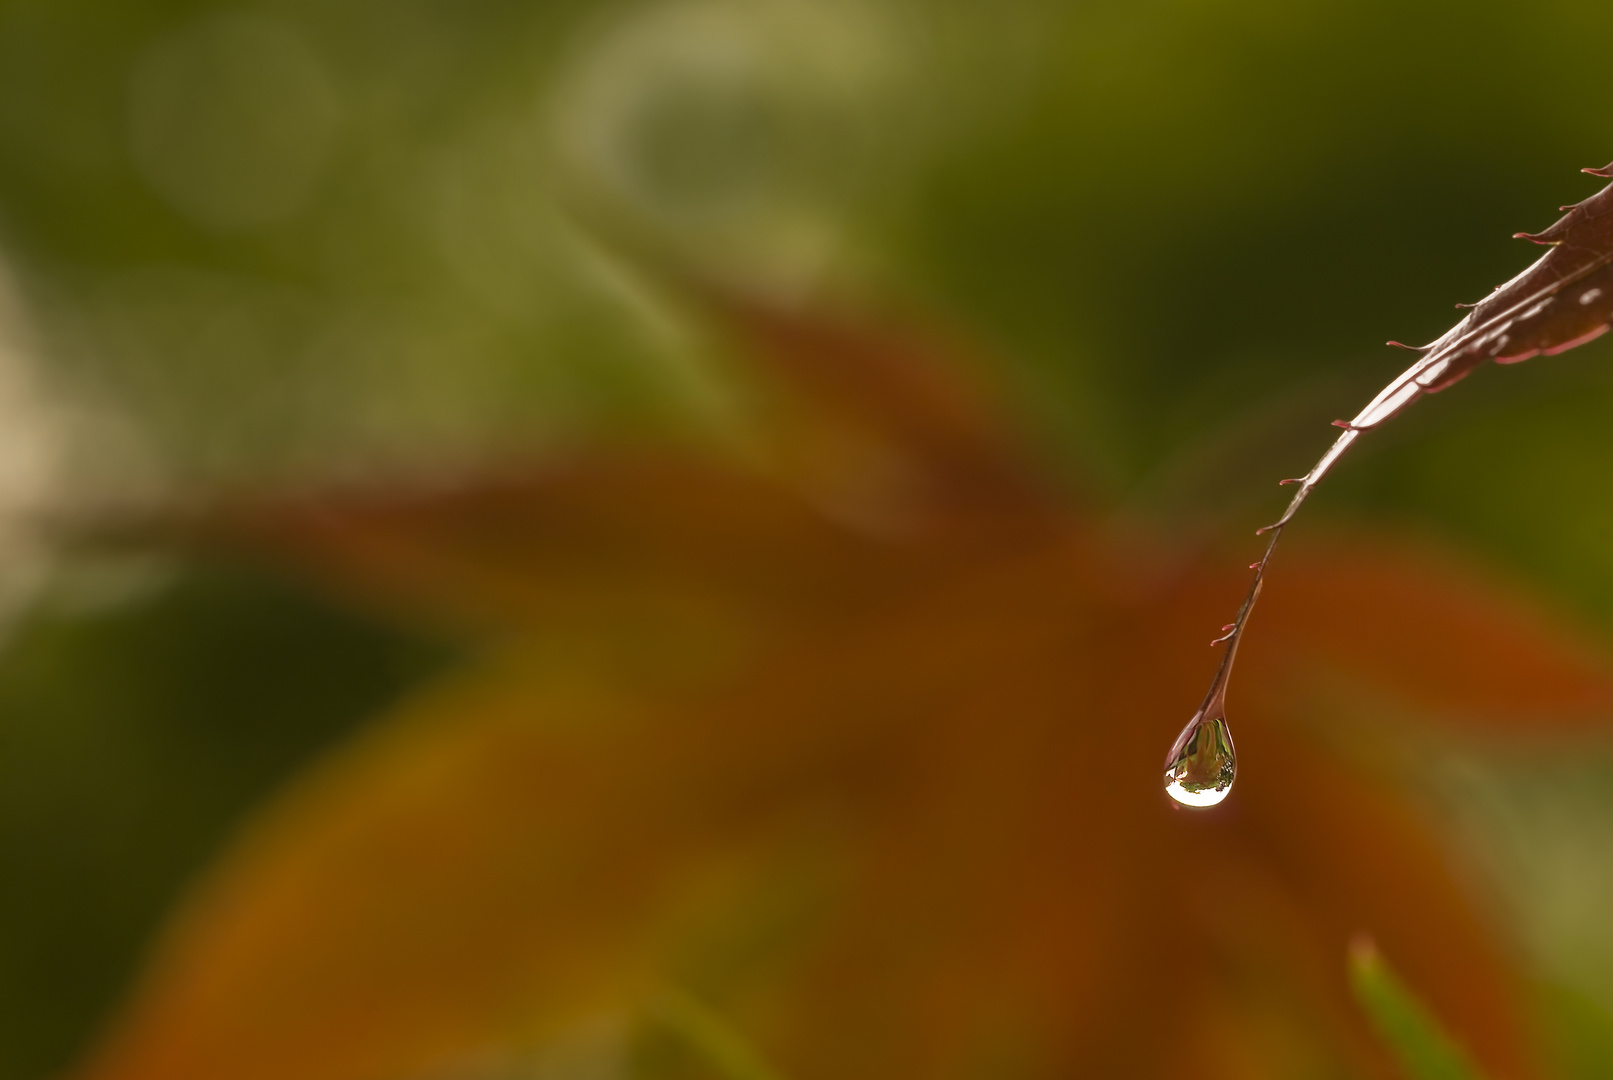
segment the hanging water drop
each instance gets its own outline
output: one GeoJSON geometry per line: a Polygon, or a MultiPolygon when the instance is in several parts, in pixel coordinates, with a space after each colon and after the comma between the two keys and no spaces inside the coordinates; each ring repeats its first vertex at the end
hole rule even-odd
{"type": "Polygon", "coordinates": [[[1224,635],[1211,644],[1224,642],[1226,647],[1202,706],[1182,730],[1167,755],[1164,780],[1166,793],[1180,806],[1209,807],[1221,803],[1230,792],[1236,773],[1236,756],[1229,728],[1225,719],[1227,686],[1239,644],[1249,616],[1260,594],[1265,569],[1281,531],[1279,527],[1261,560],[1255,566],[1255,579],[1236,618],[1224,635]]]}
{"type": "Polygon", "coordinates": [[[1204,710],[1195,715],[1180,733],[1167,758],[1164,778],[1166,793],[1179,804],[1192,807],[1214,806],[1226,798],[1235,779],[1236,757],[1231,735],[1224,716],[1204,710]]]}

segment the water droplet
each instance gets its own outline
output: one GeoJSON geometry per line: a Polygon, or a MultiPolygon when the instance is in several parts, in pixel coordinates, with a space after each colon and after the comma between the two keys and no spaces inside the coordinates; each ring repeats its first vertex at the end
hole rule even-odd
{"type": "Polygon", "coordinates": [[[1230,791],[1235,777],[1236,757],[1230,731],[1223,716],[1206,719],[1204,711],[1193,717],[1179,735],[1167,758],[1164,778],[1166,793],[1179,804],[1194,807],[1214,806],[1224,800],[1230,791]]]}

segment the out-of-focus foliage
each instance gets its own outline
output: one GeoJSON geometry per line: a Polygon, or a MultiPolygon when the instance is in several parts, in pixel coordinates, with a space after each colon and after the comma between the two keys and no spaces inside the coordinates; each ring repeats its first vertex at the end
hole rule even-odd
{"type": "MultiPolygon", "coordinates": [[[[669,265],[789,305],[828,294],[926,312],[920,319],[972,340],[1051,464],[1091,494],[1087,504],[1186,543],[1258,523],[1271,482],[1313,461],[1333,416],[1348,415],[1400,366],[1381,339],[1428,340],[1533,254],[1504,236],[1548,224],[1572,168],[1606,162],[1613,139],[1603,60],[1613,11],[1595,0],[1137,3],[661,0],[269,0],[249,6],[143,0],[0,0],[0,543],[0,611],[72,590],[53,548],[20,522],[198,500],[209,492],[399,477],[447,488],[481,464],[567,460],[585,443],[692,444],[792,476],[845,519],[878,526],[904,481],[875,447],[802,418],[664,283],[669,265]]],[[[181,568],[172,591],[133,590],[94,609],[43,600],[16,625],[0,669],[0,736],[6,753],[2,1076],[38,1076],[84,1043],[171,901],[244,809],[313,753],[369,718],[426,664],[413,631],[355,623],[280,590],[181,568]]],[[[1613,446],[1613,351],[1602,341],[1570,356],[1474,377],[1360,451],[1315,503],[1318,513],[1393,519],[1457,538],[1605,629],[1613,623],[1613,504],[1598,495],[1613,446]]],[[[1555,988],[1546,1014],[1583,1076],[1599,1075],[1613,994],[1607,750],[1465,739],[1462,751],[1372,752],[1423,777],[1501,898],[1499,911],[1555,988]]],[[[588,670],[589,641],[617,624],[608,619],[550,637],[545,671],[588,670]]],[[[1175,630],[1156,626],[1149,652],[1174,664],[1223,614],[1175,630]]],[[[708,609],[663,595],[673,625],[707,627],[708,609]]],[[[670,550],[723,560],[711,531],[670,550]]],[[[684,635],[693,671],[712,661],[703,632],[684,635]]],[[[464,575],[484,581],[500,560],[485,549],[464,575]]],[[[690,489],[667,482],[635,493],[663,499],[690,489]]],[[[440,603],[445,579],[423,576],[415,585],[440,603]]],[[[1399,717],[1370,699],[1349,714],[1399,717]]],[[[789,599],[829,603],[810,586],[789,599]]]]}
{"type": "Polygon", "coordinates": [[[1390,1046],[1409,1080],[1481,1080],[1468,1057],[1384,960],[1371,939],[1363,937],[1352,943],[1349,958],[1349,970],[1352,989],[1380,1037],[1390,1046]]]}
{"type": "MultiPolygon", "coordinates": [[[[875,501],[887,517],[848,516],[825,478],[661,452],[646,461],[580,462],[501,482],[330,493],[247,505],[200,527],[300,566],[333,588],[417,620],[483,628],[479,660],[328,760],[262,815],[172,924],[124,1016],[82,1074],[88,1080],[167,1080],[519,1075],[606,1018],[603,1075],[680,1076],[684,1069],[633,1048],[665,985],[712,1003],[787,1077],[1114,1076],[1394,1075],[1353,1008],[1338,957],[1359,926],[1383,939],[1471,1052],[1498,1076],[1539,1076],[1518,972],[1399,789],[1389,733],[1374,733],[1363,702],[1491,737],[1607,732],[1613,685],[1607,660],[1529,605],[1495,596],[1453,568],[1365,542],[1289,564],[1289,592],[1272,596],[1241,672],[1243,767],[1233,813],[1194,815],[1164,801],[1158,760],[1204,672],[1204,655],[1156,647],[1227,600],[1237,577],[1121,545],[1021,472],[981,402],[948,385],[941,362],[894,333],[812,311],[785,314],[724,295],[743,353],[769,363],[823,408],[816,426],[880,448],[906,483],[875,501]]],[[[854,460],[835,476],[869,477],[854,460]]]]}
{"type": "Polygon", "coordinates": [[[133,958],[174,899],[175,887],[227,839],[240,817],[291,768],[345,730],[354,718],[387,706],[404,687],[438,666],[441,650],[396,640],[270,580],[215,566],[190,567],[121,561],[79,567],[53,584],[23,636],[10,642],[0,668],[0,848],[4,853],[4,892],[0,902],[0,1058],[7,1076],[42,1076],[82,1046],[90,1022],[125,988],[133,958]]]}

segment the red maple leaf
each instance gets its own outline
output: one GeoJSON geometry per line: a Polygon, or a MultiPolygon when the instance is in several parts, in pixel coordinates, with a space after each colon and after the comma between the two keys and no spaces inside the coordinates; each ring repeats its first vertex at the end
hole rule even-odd
{"type": "Polygon", "coordinates": [[[261,815],[176,917],[126,1012],[78,1075],[85,1080],[368,1080],[515,1074],[593,1030],[641,1046],[670,987],[704,1001],[790,1080],[1003,1076],[1278,1077],[1342,1068],[1380,1076],[1392,1071],[1348,997],[1342,957],[1351,934],[1369,931],[1445,1024],[1498,1077],[1536,1076],[1510,947],[1482,917],[1402,785],[1361,747],[1364,709],[1525,735],[1544,728],[1607,723],[1613,684],[1602,657],[1524,602],[1434,556],[1363,538],[1299,553],[1247,647],[1239,682],[1239,797],[1213,812],[1180,811],[1162,794],[1158,757],[1206,663],[1182,647],[1239,586],[1230,576],[1119,541],[1030,470],[981,397],[949,374],[934,340],[879,322],[722,296],[710,305],[740,341],[794,389],[808,418],[764,465],[662,450],[587,457],[458,481],[258,500],[204,517],[199,531],[392,614],[471,630],[477,659],[320,765],[261,815]]]}

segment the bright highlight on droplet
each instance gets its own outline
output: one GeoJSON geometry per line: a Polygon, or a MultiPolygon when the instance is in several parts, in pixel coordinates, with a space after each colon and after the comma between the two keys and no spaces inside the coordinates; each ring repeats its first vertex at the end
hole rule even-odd
{"type": "Polygon", "coordinates": [[[1231,785],[1217,789],[1209,789],[1197,792],[1191,791],[1178,781],[1173,781],[1166,784],[1166,792],[1173,800],[1182,805],[1193,807],[1207,807],[1216,805],[1225,799],[1230,790],[1231,785]]]}
{"type": "Polygon", "coordinates": [[[1228,725],[1222,715],[1208,718],[1201,712],[1193,717],[1180,733],[1167,758],[1164,777],[1166,794],[1179,804],[1192,807],[1214,806],[1227,798],[1235,778],[1236,756],[1228,725]]]}

